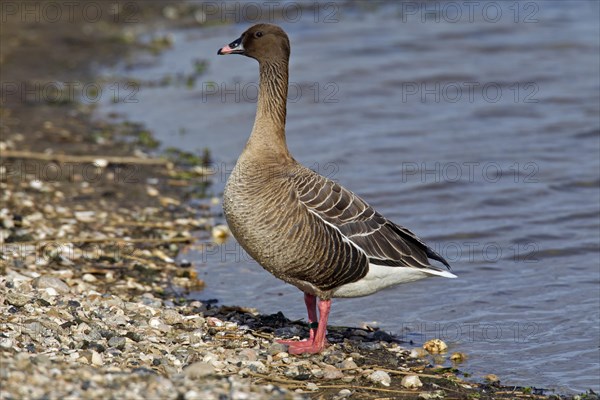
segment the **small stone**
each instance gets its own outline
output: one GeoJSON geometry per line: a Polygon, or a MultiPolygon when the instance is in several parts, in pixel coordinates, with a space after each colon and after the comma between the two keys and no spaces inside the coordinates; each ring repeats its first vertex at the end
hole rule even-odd
{"type": "Polygon", "coordinates": [[[60,279],[54,277],[46,276],[41,276],[34,279],[32,282],[33,287],[40,289],[51,288],[55,289],[58,293],[69,293],[70,289],[68,285],[60,279]]]}
{"type": "Polygon", "coordinates": [[[41,181],[39,180],[34,180],[29,182],[30,187],[36,190],[39,190],[43,189],[43,185],[41,181]]]}
{"type": "Polygon", "coordinates": [[[484,377],[485,381],[489,382],[490,383],[499,383],[500,381],[499,377],[497,375],[493,374],[489,374],[484,377]]]}
{"type": "Polygon", "coordinates": [[[104,159],[97,159],[93,161],[94,166],[95,166],[99,168],[103,168],[107,167],[109,163],[108,160],[104,159]]]}
{"type": "Polygon", "coordinates": [[[334,380],[343,378],[343,372],[331,365],[325,365],[323,368],[323,379],[330,380],[334,380]]]}
{"type": "Polygon", "coordinates": [[[239,359],[243,361],[245,360],[250,361],[256,361],[258,357],[256,351],[251,349],[244,349],[239,352],[239,359]]]}
{"type": "Polygon", "coordinates": [[[28,303],[30,299],[29,298],[29,297],[19,293],[18,293],[11,292],[7,294],[5,299],[7,303],[16,307],[21,307],[28,303]]]}
{"type": "Polygon", "coordinates": [[[158,328],[159,327],[162,325],[162,321],[158,318],[151,318],[149,322],[149,325],[154,328],[158,328]]]}
{"type": "Polygon", "coordinates": [[[92,354],[91,361],[93,365],[100,366],[104,364],[104,362],[101,354],[95,351],[92,351],[92,354]]]}
{"type": "Polygon", "coordinates": [[[419,394],[419,399],[426,400],[444,399],[446,397],[446,393],[442,390],[435,390],[437,391],[427,392],[423,392],[419,394]]]}
{"type": "Polygon", "coordinates": [[[176,311],[172,309],[168,309],[164,311],[163,316],[165,323],[172,325],[183,322],[183,319],[181,315],[176,311]]]}
{"type": "Polygon", "coordinates": [[[413,349],[412,349],[409,355],[410,358],[416,359],[425,358],[428,354],[424,349],[420,348],[415,348],[413,349]]]}
{"type": "Polygon", "coordinates": [[[87,223],[95,222],[96,220],[96,213],[93,211],[78,211],[74,212],[74,214],[75,218],[80,222],[87,223]]]}
{"type": "Polygon", "coordinates": [[[455,352],[450,356],[450,360],[456,363],[460,363],[464,362],[467,358],[466,354],[465,354],[461,352],[455,352]]]}
{"type": "Polygon", "coordinates": [[[223,326],[223,321],[220,320],[220,319],[213,317],[209,317],[206,319],[208,326],[215,327],[219,327],[223,326]]]}
{"type": "Polygon", "coordinates": [[[259,373],[267,373],[268,370],[266,366],[260,361],[247,361],[249,362],[245,362],[245,363],[249,370],[259,373]]]}
{"type": "Polygon", "coordinates": [[[344,360],[345,354],[339,351],[334,351],[327,353],[324,356],[323,361],[328,364],[338,364],[342,362],[344,360]]]}
{"type": "Polygon", "coordinates": [[[294,378],[296,377],[300,374],[299,369],[297,365],[294,365],[287,368],[284,373],[285,376],[290,378],[294,378]]]}
{"type": "Polygon", "coordinates": [[[126,337],[134,341],[135,342],[139,342],[142,340],[142,336],[138,333],[136,332],[130,331],[126,333],[125,337],[126,337]]]}
{"type": "Polygon", "coordinates": [[[6,349],[8,349],[12,347],[13,345],[13,340],[10,338],[0,338],[0,347],[6,349]]]}
{"type": "Polygon", "coordinates": [[[362,350],[372,351],[380,349],[382,347],[380,343],[376,342],[361,342],[360,344],[359,342],[358,348],[362,350]]]}
{"type": "Polygon", "coordinates": [[[274,355],[284,352],[287,350],[287,346],[286,346],[283,344],[275,342],[269,346],[268,350],[267,350],[269,354],[273,356],[274,355]]]}
{"type": "Polygon", "coordinates": [[[379,383],[384,386],[390,386],[391,380],[391,378],[387,372],[378,370],[374,372],[368,376],[368,379],[375,383],[379,383]]]}
{"type": "Polygon", "coordinates": [[[186,376],[190,379],[196,379],[200,378],[214,374],[215,370],[212,365],[205,362],[196,362],[184,368],[184,372],[186,376]]]}
{"type": "Polygon", "coordinates": [[[152,197],[155,197],[159,195],[160,194],[158,190],[155,188],[151,186],[147,186],[146,189],[147,194],[152,197]]]}
{"type": "Polygon", "coordinates": [[[314,391],[319,390],[319,386],[312,382],[308,382],[310,383],[307,383],[306,388],[308,390],[314,391]]]}
{"type": "Polygon", "coordinates": [[[352,358],[353,357],[349,357],[341,363],[340,364],[340,368],[342,369],[349,370],[353,370],[358,368],[357,364],[356,364],[352,358]]]}
{"type": "Polygon", "coordinates": [[[94,275],[87,273],[82,276],[82,280],[89,283],[96,282],[97,280],[97,279],[94,275]]]}
{"type": "Polygon", "coordinates": [[[122,350],[125,346],[126,342],[126,338],[119,336],[112,336],[108,341],[108,342],[109,347],[118,348],[116,349],[122,350]]]}
{"type": "Polygon", "coordinates": [[[437,354],[444,353],[447,349],[448,348],[446,344],[446,343],[439,339],[431,339],[424,344],[423,347],[425,350],[432,354],[437,354]]]}
{"type": "Polygon", "coordinates": [[[352,393],[351,390],[347,389],[343,389],[338,392],[337,398],[341,399],[349,397],[352,393]]]}
{"type": "Polygon", "coordinates": [[[423,386],[423,385],[418,376],[416,375],[407,375],[402,379],[401,384],[402,386],[408,389],[414,390],[418,389],[423,386]]]}
{"type": "Polygon", "coordinates": [[[224,225],[217,225],[212,228],[212,236],[215,243],[220,244],[224,243],[230,235],[230,231],[228,227],[224,225]]]}

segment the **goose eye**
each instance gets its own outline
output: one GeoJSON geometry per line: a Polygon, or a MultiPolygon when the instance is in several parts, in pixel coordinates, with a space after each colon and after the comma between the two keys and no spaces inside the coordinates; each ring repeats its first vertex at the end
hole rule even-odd
{"type": "Polygon", "coordinates": [[[260,32],[256,32],[255,36],[258,37],[262,37],[263,35],[263,33],[259,31],[260,32]]]}

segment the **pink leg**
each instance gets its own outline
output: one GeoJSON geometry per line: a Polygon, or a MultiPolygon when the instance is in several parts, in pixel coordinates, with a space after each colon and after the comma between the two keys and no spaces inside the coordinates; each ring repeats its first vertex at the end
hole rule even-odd
{"type": "Polygon", "coordinates": [[[289,345],[288,352],[291,354],[302,354],[306,353],[313,354],[321,352],[328,344],[326,338],[326,330],[331,304],[331,300],[320,300],[318,305],[319,311],[319,322],[317,330],[313,340],[311,341],[294,342],[287,344],[289,345]]]}
{"type": "Polygon", "coordinates": [[[315,296],[305,293],[304,298],[307,309],[308,314],[309,332],[309,339],[312,343],[317,330],[314,326],[315,323],[317,323],[317,309],[316,311],[317,300],[315,296]]]}
{"type": "Polygon", "coordinates": [[[317,315],[316,306],[317,302],[315,296],[310,294],[304,293],[304,299],[308,314],[309,332],[309,339],[306,339],[299,342],[295,340],[278,340],[278,343],[289,345],[291,343],[312,343],[317,329],[312,327],[317,321],[317,315]]]}

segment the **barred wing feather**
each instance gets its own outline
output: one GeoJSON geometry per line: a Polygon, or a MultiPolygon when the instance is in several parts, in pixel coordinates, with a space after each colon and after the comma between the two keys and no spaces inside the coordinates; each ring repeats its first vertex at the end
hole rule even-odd
{"type": "Polygon", "coordinates": [[[311,212],[315,214],[328,224],[336,227],[345,237],[366,254],[371,264],[390,266],[407,267],[438,270],[429,263],[428,258],[436,260],[444,264],[450,269],[448,262],[440,255],[428,246],[409,230],[388,220],[376,211],[363,200],[337,183],[322,176],[306,168],[305,172],[294,176],[299,201],[311,212]]]}

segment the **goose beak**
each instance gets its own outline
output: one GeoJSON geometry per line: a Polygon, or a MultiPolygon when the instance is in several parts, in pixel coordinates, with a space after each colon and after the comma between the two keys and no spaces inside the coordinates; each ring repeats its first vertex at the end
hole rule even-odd
{"type": "Polygon", "coordinates": [[[219,49],[217,53],[218,55],[235,54],[244,54],[244,48],[242,44],[242,39],[241,37],[227,45],[219,49]]]}

